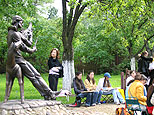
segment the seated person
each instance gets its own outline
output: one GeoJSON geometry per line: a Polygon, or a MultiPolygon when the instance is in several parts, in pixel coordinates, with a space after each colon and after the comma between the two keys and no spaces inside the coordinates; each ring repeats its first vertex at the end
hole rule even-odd
{"type": "Polygon", "coordinates": [[[151,115],[154,107],[154,81],[153,79],[152,85],[149,86],[147,96],[147,109],[149,114],[151,115]]]}
{"type": "MultiPolygon", "coordinates": [[[[144,74],[141,74],[141,80],[139,80],[143,83],[144,87],[144,96],[147,96],[147,91],[145,85],[147,83],[148,79],[144,74]]],[[[125,93],[126,92],[125,94],[127,98],[128,96],[128,91],[129,87],[131,84],[132,83],[136,80],[135,79],[131,80],[130,80],[127,85],[125,93]]]]}
{"type": "Polygon", "coordinates": [[[143,83],[144,87],[144,96],[147,96],[147,92],[145,84],[146,85],[148,81],[148,78],[143,74],[141,74],[141,82],[143,83]]]}
{"type": "MultiPolygon", "coordinates": [[[[144,82],[143,77],[143,75],[139,73],[136,73],[135,80],[126,90],[126,96],[127,98],[131,98],[135,97],[139,100],[138,101],[140,104],[142,111],[146,111],[146,104],[147,106],[146,102],[147,98],[145,95],[144,90],[145,90],[144,86],[143,82],[144,84],[143,80],[144,82]]],[[[136,107],[134,104],[133,107],[136,107]]]]}
{"type": "Polygon", "coordinates": [[[91,102],[86,106],[91,106],[89,105],[95,106],[96,105],[96,101],[98,96],[98,92],[96,90],[96,83],[94,79],[94,72],[92,71],[91,70],[88,74],[86,79],[84,83],[86,88],[87,88],[88,91],[93,91],[88,93],[91,95],[91,102]]]}
{"type": "Polygon", "coordinates": [[[124,105],[125,101],[120,93],[117,89],[112,88],[110,83],[109,78],[111,78],[110,74],[107,72],[104,74],[104,78],[100,78],[98,84],[97,88],[95,89],[99,92],[98,96],[97,103],[101,103],[100,102],[102,95],[106,95],[111,94],[113,95],[114,103],[119,105],[121,101],[122,105],[123,103],[124,105]]]}
{"type": "Polygon", "coordinates": [[[90,105],[91,101],[91,97],[90,93],[82,93],[83,91],[87,91],[87,89],[86,89],[84,84],[82,80],[82,73],[81,72],[77,72],[75,78],[73,80],[74,91],[77,96],[76,97],[76,101],[78,108],[80,106],[81,102],[81,98],[87,97],[86,100],[86,105],[90,105]]]}
{"type": "Polygon", "coordinates": [[[130,74],[130,75],[131,76],[127,77],[126,82],[126,87],[127,87],[129,82],[132,80],[134,80],[135,76],[136,76],[136,72],[134,70],[132,71],[131,69],[130,74]]]}

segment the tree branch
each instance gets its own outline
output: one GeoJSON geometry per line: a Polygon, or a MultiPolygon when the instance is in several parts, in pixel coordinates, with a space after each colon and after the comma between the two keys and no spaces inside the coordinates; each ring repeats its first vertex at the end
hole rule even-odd
{"type": "Polygon", "coordinates": [[[148,19],[149,18],[146,18],[143,23],[142,23],[138,26],[138,30],[139,29],[145,24],[148,19]]]}
{"type": "Polygon", "coordinates": [[[65,38],[67,30],[67,25],[66,27],[67,23],[67,20],[66,22],[67,18],[66,13],[67,15],[66,8],[66,0],[62,0],[62,4],[63,12],[63,30],[62,34],[63,42],[67,41],[66,40],[66,36],[65,38]]]}
{"type": "MultiPolygon", "coordinates": [[[[71,30],[69,35],[72,36],[74,35],[74,30],[78,20],[83,11],[87,5],[83,5],[79,10],[78,12],[77,10],[74,16],[74,17],[70,30],[71,30]]],[[[72,39],[70,39],[70,41],[71,43],[72,39]]],[[[71,37],[70,36],[70,38],[71,38],[71,37]]]]}
{"type": "Polygon", "coordinates": [[[144,48],[149,40],[154,37],[154,34],[152,35],[147,39],[142,47],[133,57],[135,57],[142,51],[143,51],[144,48]]]}
{"type": "Polygon", "coordinates": [[[69,29],[72,21],[73,13],[73,9],[75,9],[71,7],[70,12],[68,19],[68,26],[67,27],[69,31],[69,29]]]}

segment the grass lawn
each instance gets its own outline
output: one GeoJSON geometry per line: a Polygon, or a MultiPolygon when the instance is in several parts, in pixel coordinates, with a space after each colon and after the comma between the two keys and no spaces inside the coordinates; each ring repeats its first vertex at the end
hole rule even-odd
{"type": "MultiPolygon", "coordinates": [[[[24,95],[25,99],[44,99],[44,98],[40,96],[39,92],[35,89],[31,82],[25,77],[24,78],[24,95]]],[[[0,74],[0,102],[4,101],[5,92],[6,82],[6,75],[4,74],[0,74]]],[[[12,99],[20,99],[20,92],[18,83],[17,78],[16,78],[13,85],[9,100],[12,99]]],[[[119,75],[112,75],[112,79],[111,77],[110,80],[112,87],[120,87],[121,85],[121,76],[119,75]]],[[[57,100],[63,102],[61,103],[66,104],[73,103],[75,101],[75,97],[70,97],[68,103],[65,97],[58,97],[57,100]]],[[[48,74],[41,74],[43,78],[47,83],[48,85],[48,74]]],[[[97,82],[98,84],[99,79],[103,77],[103,75],[95,75],[96,84],[97,82]]],[[[62,89],[62,78],[60,78],[59,81],[58,86],[58,90],[62,89]]],[[[85,75],[83,78],[83,82],[86,78],[86,77],[85,75]]],[[[74,91],[72,87],[72,94],[74,94],[74,91]]]]}

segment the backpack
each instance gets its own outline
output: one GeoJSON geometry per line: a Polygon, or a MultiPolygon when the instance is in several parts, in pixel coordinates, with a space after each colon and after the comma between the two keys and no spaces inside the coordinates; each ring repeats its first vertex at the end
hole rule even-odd
{"type": "Polygon", "coordinates": [[[117,108],[116,111],[116,115],[132,115],[134,114],[130,114],[127,110],[126,108],[120,107],[122,108],[117,108]]]}

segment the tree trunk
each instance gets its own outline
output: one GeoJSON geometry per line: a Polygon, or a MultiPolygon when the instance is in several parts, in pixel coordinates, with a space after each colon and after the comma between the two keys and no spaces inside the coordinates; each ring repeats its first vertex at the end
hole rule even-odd
{"type": "Polygon", "coordinates": [[[71,91],[71,85],[73,81],[74,76],[75,78],[74,65],[74,60],[70,61],[69,60],[66,60],[62,61],[62,64],[64,68],[64,72],[63,85],[63,89],[71,91]]]}
{"type": "MultiPolygon", "coordinates": [[[[71,91],[71,86],[74,76],[75,78],[74,63],[74,54],[73,47],[72,43],[75,29],[75,27],[81,14],[87,5],[82,5],[82,0],[79,0],[77,5],[75,6],[77,7],[70,7],[70,12],[68,12],[66,3],[70,1],[64,0],[62,0],[63,16],[63,27],[62,38],[64,50],[63,53],[63,59],[62,63],[64,68],[64,72],[63,85],[63,89],[65,89],[71,91]]],[[[73,6],[74,3],[72,1],[71,5],[73,6]]]]}
{"type": "Polygon", "coordinates": [[[72,42],[69,42],[70,39],[73,39],[68,37],[66,36],[65,35],[65,40],[63,40],[64,51],[63,52],[63,59],[62,63],[64,68],[64,72],[63,85],[63,89],[71,91],[71,87],[73,80],[74,76],[75,78],[74,62],[74,54],[73,49],[72,42]]]}
{"type": "Polygon", "coordinates": [[[131,70],[135,70],[135,57],[132,57],[131,60],[130,64],[131,68],[131,70]]]}

